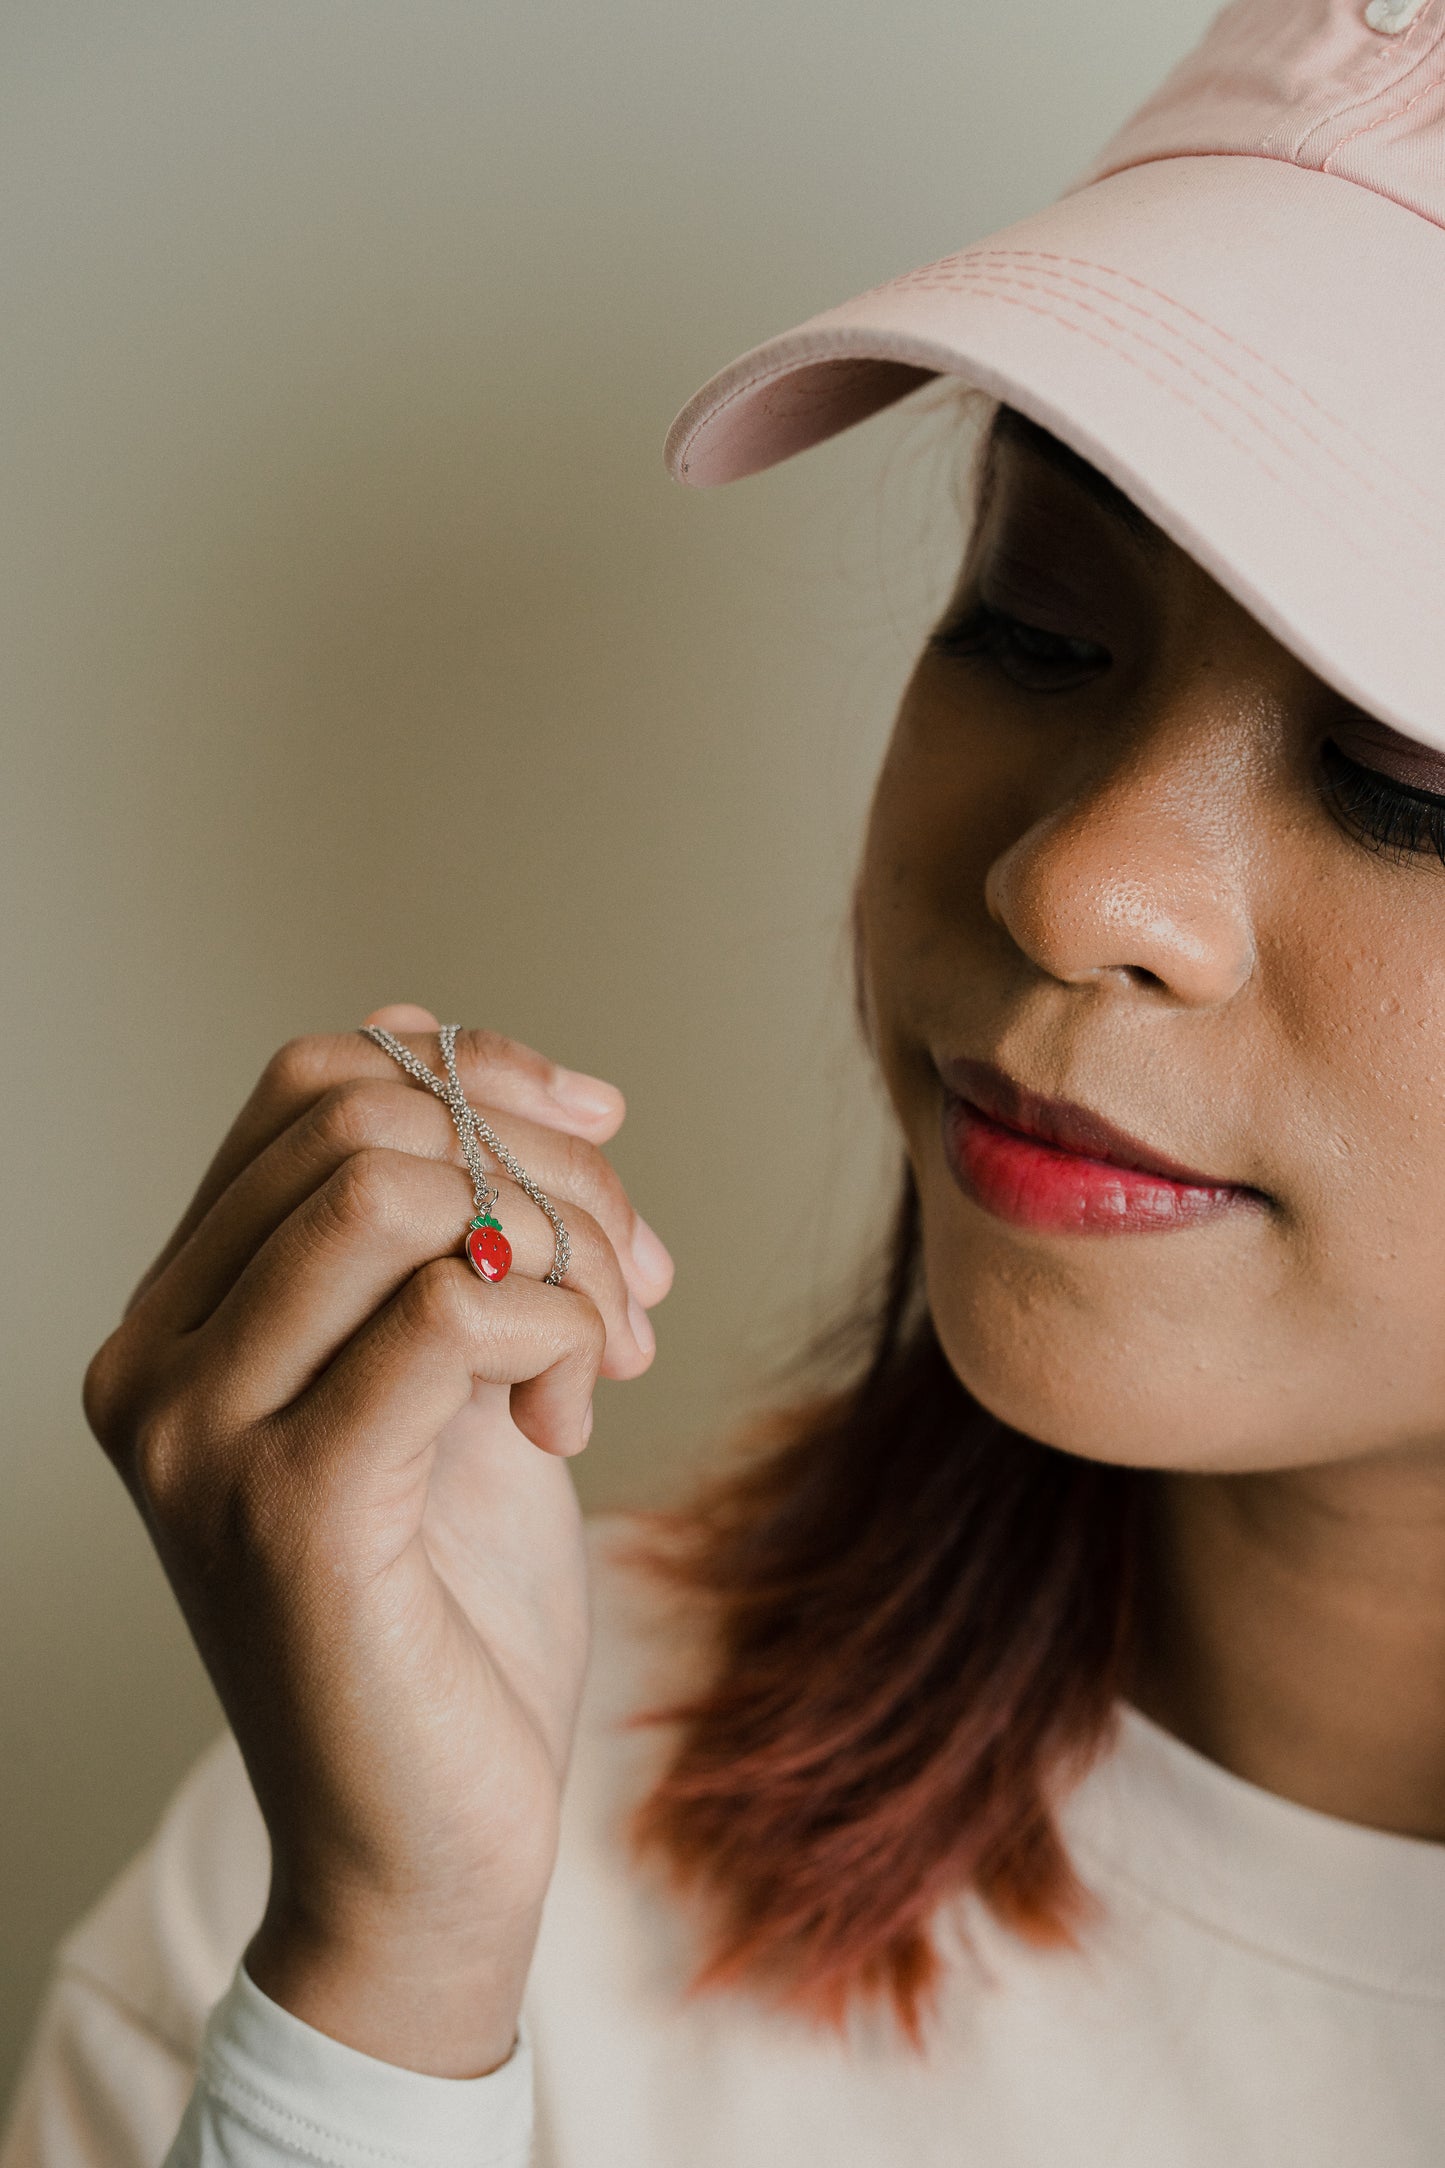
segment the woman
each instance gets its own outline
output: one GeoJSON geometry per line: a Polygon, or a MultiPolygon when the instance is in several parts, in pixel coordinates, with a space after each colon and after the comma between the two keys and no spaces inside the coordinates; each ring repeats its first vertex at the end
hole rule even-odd
{"type": "Polygon", "coordinates": [[[601,1155],[623,1112],[615,1091],[482,1034],[460,1042],[456,1083],[418,1090],[450,1053],[425,1011],[379,1011],[374,1036],[298,1042],[271,1065],[87,1384],[90,1418],[135,1493],[232,1722],[135,1866],[64,1948],[14,2125],[9,2163],[524,2162],[534,2103],[548,2168],[674,2163],[1425,2164],[1445,2145],[1445,1219],[1445,703],[1439,687],[1445,443],[1435,377],[1445,326],[1445,0],[1243,0],[1061,205],[1003,237],[869,295],[735,364],[681,416],[669,450],[680,476],[719,481],[780,459],[944,372],[996,397],[967,564],[905,695],[868,824],[856,909],[861,1006],[906,1148],[904,1199],[868,1340],[663,1539],[649,1578],[595,1542],[598,1659],[577,1728],[585,1633],[583,1542],[563,1461],[586,1442],[593,1379],[643,1371],[671,1266],[601,1155]]]}

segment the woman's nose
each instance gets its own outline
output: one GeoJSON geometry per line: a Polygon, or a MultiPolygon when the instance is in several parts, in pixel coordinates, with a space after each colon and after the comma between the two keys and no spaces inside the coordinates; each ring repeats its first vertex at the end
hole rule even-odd
{"type": "Polygon", "coordinates": [[[1184,1006],[1208,1006],[1226,1001],[1245,984],[1254,966],[1254,939],[1237,857],[1220,816],[1218,775],[1209,806],[1209,779],[1136,759],[1037,820],[990,866],[984,886],[989,914],[1038,969],[1067,984],[1126,982],[1150,987],[1184,1006]]]}

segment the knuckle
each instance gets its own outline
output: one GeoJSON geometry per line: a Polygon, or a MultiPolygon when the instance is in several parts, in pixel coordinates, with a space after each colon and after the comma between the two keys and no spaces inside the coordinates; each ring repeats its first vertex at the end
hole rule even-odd
{"type": "Polygon", "coordinates": [[[599,1170],[601,1155],[595,1146],[569,1132],[559,1133],[557,1148],[563,1177],[566,1187],[584,1195],[595,1195],[600,1189],[599,1170]]]}
{"type": "Polygon", "coordinates": [[[269,1061],[263,1075],[263,1081],[274,1095],[285,1100],[315,1096],[327,1083],[327,1050],[329,1042],[317,1035],[295,1037],[281,1046],[269,1061]]]}
{"type": "Polygon", "coordinates": [[[117,1458],[117,1432],[126,1395],[127,1364],[121,1346],[122,1335],[118,1332],[109,1337],[96,1352],[86,1369],[82,1389],[82,1403],[87,1423],[99,1444],[111,1459],[117,1458]]]}
{"type": "Polygon", "coordinates": [[[165,1401],[149,1410],[135,1428],[128,1469],[130,1484],[151,1516],[161,1522],[173,1518],[183,1502],[190,1460],[191,1427],[181,1406],[165,1401]]]}
{"type": "Polygon", "coordinates": [[[382,1143],[387,1138],[397,1096],[394,1087],[384,1080],[371,1078],[351,1078],[328,1088],[318,1103],[313,1119],[323,1144],[339,1153],[352,1154],[382,1143]]]}
{"type": "Polygon", "coordinates": [[[595,1224],[612,1216],[615,1199],[622,1190],[602,1152],[592,1143],[566,1132],[559,1132],[547,1144],[549,1190],[566,1216],[569,1205],[574,1216],[585,1209],[595,1224]]]}
{"type": "Polygon", "coordinates": [[[244,1454],[236,1454],[241,1434],[228,1432],[201,1396],[178,1396],[151,1412],[139,1429],[127,1474],[128,1485],[169,1566],[207,1583],[245,1571],[296,1546],[298,1522],[309,1531],[316,1516],[305,1488],[264,1431],[246,1434],[244,1454]]]}
{"type": "Polygon", "coordinates": [[[330,1213],[344,1233],[352,1234],[394,1224],[402,1217],[405,1168],[402,1155],[377,1145],[366,1145],[349,1153],[325,1184],[326,1200],[330,1213]]]}
{"type": "Polygon", "coordinates": [[[272,1474],[276,1456],[256,1449],[256,1439],[238,1460],[233,1448],[240,1434],[226,1413],[225,1379],[183,1364],[170,1364],[162,1381],[141,1373],[134,1352],[124,1348],[124,1327],[102,1346],[86,1372],[85,1401],[88,1420],[151,1532],[170,1562],[220,1554],[257,1499],[263,1504],[276,1487],[272,1474]]]}
{"type": "Polygon", "coordinates": [[[625,1227],[630,1226],[633,1214],[622,1182],[605,1153],[594,1143],[568,1133],[559,1137],[559,1154],[564,1185],[570,1193],[581,1199],[599,1223],[610,1220],[625,1227]]]}
{"type": "Polygon", "coordinates": [[[531,1048],[504,1035],[483,1028],[467,1029],[459,1034],[458,1049],[467,1068],[474,1073],[485,1075],[502,1071],[527,1078],[547,1088],[555,1074],[555,1066],[531,1048]]]}
{"type": "Polygon", "coordinates": [[[573,1261],[572,1268],[591,1278],[600,1277],[614,1286],[621,1283],[621,1269],[614,1248],[604,1229],[589,1211],[572,1205],[564,1210],[563,1217],[568,1231],[573,1261]]]}
{"type": "Polygon", "coordinates": [[[611,1220],[622,1232],[624,1239],[628,1239],[636,1216],[621,1179],[603,1152],[593,1147],[593,1205],[600,1218],[611,1220]]]}
{"type": "Polygon", "coordinates": [[[601,1311],[592,1299],[579,1292],[575,1297],[572,1324],[572,1351],[589,1367],[595,1370],[602,1363],[607,1343],[607,1326],[601,1311]]]}
{"type": "Polygon", "coordinates": [[[88,1426],[111,1463],[125,1474],[137,1413],[143,1406],[157,1367],[156,1353],[128,1318],[104,1341],[88,1363],[82,1386],[82,1405],[88,1426]]]}
{"type": "Polygon", "coordinates": [[[469,1268],[452,1258],[436,1258],[420,1267],[412,1276],[404,1293],[403,1300],[413,1322],[427,1335],[448,1338],[470,1334],[474,1323],[475,1307],[468,1284],[469,1268]]]}

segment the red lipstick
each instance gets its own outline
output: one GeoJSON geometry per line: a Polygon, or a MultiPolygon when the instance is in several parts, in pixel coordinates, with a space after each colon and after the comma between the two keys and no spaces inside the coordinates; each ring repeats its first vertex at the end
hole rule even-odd
{"type": "Polygon", "coordinates": [[[1014,1225],[1053,1232],[1122,1233],[1170,1231],[1267,1202],[1257,1188],[1221,1180],[1160,1153],[1085,1107],[1031,1093],[992,1064],[959,1059],[939,1064],[944,1085],[943,1142],[950,1168],[964,1193],[994,1215],[1014,1225]]]}

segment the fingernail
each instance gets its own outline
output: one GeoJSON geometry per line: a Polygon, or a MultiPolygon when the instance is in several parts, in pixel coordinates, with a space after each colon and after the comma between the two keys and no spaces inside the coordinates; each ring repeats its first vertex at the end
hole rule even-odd
{"type": "Polygon", "coordinates": [[[582,1422],[582,1442],[584,1446],[589,1442],[594,1426],[594,1407],[590,1400],[582,1422]]]}
{"type": "Polygon", "coordinates": [[[568,1110],[586,1117],[605,1118],[615,1114],[621,1096],[617,1089],[605,1081],[580,1072],[559,1068],[554,1072],[550,1087],[551,1095],[568,1110]]]}
{"type": "Polygon", "coordinates": [[[633,1295],[628,1296],[628,1318],[630,1327],[642,1353],[649,1359],[656,1353],[656,1341],[654,1332],[647,1314],[633,1295]]]}
{"type": "Polygon", "coordinates": [[[674,1269],[672,1257],[662,1241],[645,1221],[638,1217],[635,1222],[631,1240],[631,1253],[638,1270],[649,1283],[662,1283],[670,1280],[674,1269]]]}

